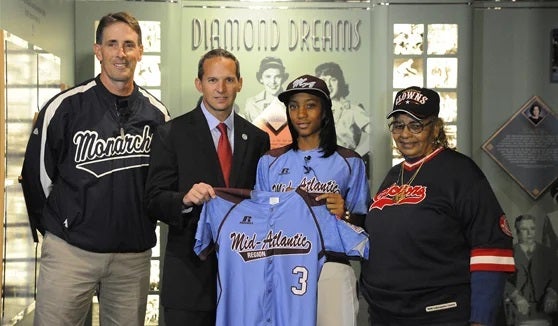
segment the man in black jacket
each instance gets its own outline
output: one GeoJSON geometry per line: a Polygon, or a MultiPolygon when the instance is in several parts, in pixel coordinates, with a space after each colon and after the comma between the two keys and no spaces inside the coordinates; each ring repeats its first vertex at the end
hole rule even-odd
{"type": "Polygon", "coordinates": [[[166,325],[213,326],[215,322],[217,269],[216,258],[214,253],[205,261],[201,261],[193,251],[196,228],[203,203],[216,196],[213,187],[253,188],[258,158],[270,148],[269,136],[233,111],[234,101],[242,86],[238,61],[234,55],[222,49],[215,49],[205,54],[199,62],[195,86],[203,95],[196,108],[158,128],[153,140],[153,149],[146,190],[148,212],[152,218],[157,218],[169,225],[162,281],[162,300],[166,325]],[[233,153],[230,177],[226,178],[218,157],[219,140],[221,133],[218,128],[222,122],[226,125],[228,139],[233,153]]]}
{"type": "Polygon", "coordinates": [[[95,293],[99,296],[101,324],[143,325],[145,316],[149,283],[151,248],[156,244],[155,223],[148,218],[144,210],[143,195],[149,160],[152,136],[155,129],[170,118],[163,104],[133,81],[136,64],[142,57],[141,30],[138,21],[128,13],[120,12],[102,17],[97,28],[94,52],[101,65],[101,73],[95,78],[82,83],[53,97],[42,109],[34,126],[27,146],[22,172],[22,185],[34,238],[38,241],[37,230],[44,235],[43,240],[34,320],[36,325],[83,325],[95,293]]]}

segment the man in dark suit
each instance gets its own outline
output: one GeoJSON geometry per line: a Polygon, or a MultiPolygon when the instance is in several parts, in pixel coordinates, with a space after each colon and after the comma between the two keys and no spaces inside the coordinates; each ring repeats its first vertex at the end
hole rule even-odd
{"type": "Polygon", "coordinates": [[[195,110],[175,118],[158,129],[153,138],[150,167],[146,187],[146,202],[149,215],[168,224],[169,228],[163,272],[161,298],[167,326],[180,325],[215,325],[215,319],[217,268],[215,255],[202,262],[193,251],[194,240],[197,224],[203,203],[216,196],[213,187],[253,188],[258,158],[270,148],[270,141],[268,135],[238,115],[233,112],[234,101],[242,86],[238,60],[226,50],[216,49],[205,54],[199,62],[195,87],[203,94],[195,110]],[[233,155],[229,180],[225,180],[217,153],[220,133],[218,126],[221,122],[225,123],[233,155]]]}
{"type": "Polygon", "coordinates": [[[516,267],[516,272],[510,277],[506,286],[506,296],[510,304],[506,304],[509,324],[518,325],[537,325],[541,326],[550,325],[555,325],[552,321],[556,316],[558,309],[557,265],[555,251],[537,241],[537,218],[529,214],[524,214],[517,217],[514,223],[518,242],[514,247],[514,255],[516,267]]]}

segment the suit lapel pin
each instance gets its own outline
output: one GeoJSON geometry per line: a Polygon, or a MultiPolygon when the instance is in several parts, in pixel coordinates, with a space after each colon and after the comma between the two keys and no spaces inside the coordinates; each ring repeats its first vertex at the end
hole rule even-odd
{"type": "Polygon", "coordinates": [[[241,137],[242,137],[242,139],[246,141],[248,138],[248,137],[244,132],[241,137]]]}

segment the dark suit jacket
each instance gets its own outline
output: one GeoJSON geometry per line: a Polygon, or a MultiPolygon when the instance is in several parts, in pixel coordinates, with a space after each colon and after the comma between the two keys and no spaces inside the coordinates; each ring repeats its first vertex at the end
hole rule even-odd
{"type": "MultiPolygon", "coordinates": [[[[158,219],[169,225],[163,272],[161,298],[163,306],[174,309],[210,311],[215,309],[216,299],[216,278],[217,266],[214,254],[205,261],[201,261],[193,251],[194,239],[201,208],[197,206],[189,213],[183,213],[182,198],[194,184],[201,182],[217,187],[225,186],[216,151],[207,122],[199,105],[192,111],[177,117],[158,128],[153,137],[150,166],[146,186],[146,203],[148,212],[151,218],[158,219]]],[[[257,163],[260,156],[270,148],[270,141],[268,135],[238,115],[234,116],[234,145],[233,162],[230,179],[230,187],[252,189],[255,183],[257,163]]]]}
{"type": "Polygon", "coordinates": [[[516,271],[510,278],[510,281],[523,297],[529,299],[529,295],[527,291],[532,292],[533,300],[538,303],[542,303],[548,287],[558,290],[557,285],[557,264],[554,251],[546,246],[536,243],[530,261],[518,243],[514,247],[514,255],[516,271]]]}

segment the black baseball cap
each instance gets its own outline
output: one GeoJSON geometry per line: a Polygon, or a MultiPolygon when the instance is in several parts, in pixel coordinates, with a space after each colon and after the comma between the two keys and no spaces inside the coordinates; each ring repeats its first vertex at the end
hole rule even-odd
{"type": "Polygon", "coordinates": [[[324,81],[320,78],[310,75],[303,75],[298,77],[289,83],[285,91],[281,92],[278,96],[280,101],[287,105],[290,97],[295,93],[304,92],[312,94],[320,97],[326,100],[331,107],[331,102],[330,93],[328,88],[324,81]]]}
{"type": "Polygon", "coordinates": [[[434,116],[438,117],[440,105],[440,99],[439,94],[435,91],[427,88],[423,88],[415,86],[412,86],[405,89],[401,90],[396,94],[393,106],[393,110],[385,117],[388,119],[397,113],[405,113],[417,120],[421,120],[425,118],[434,116]]]}

